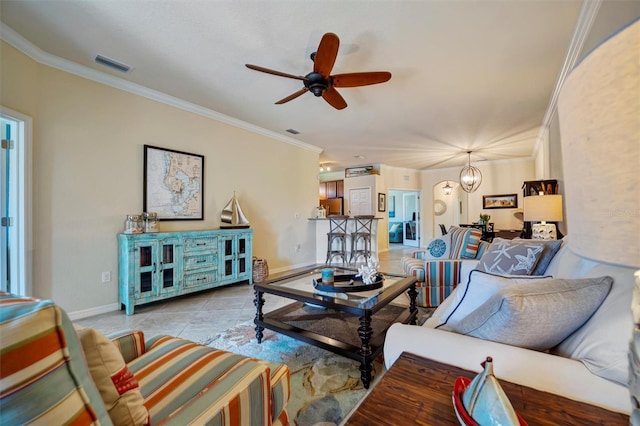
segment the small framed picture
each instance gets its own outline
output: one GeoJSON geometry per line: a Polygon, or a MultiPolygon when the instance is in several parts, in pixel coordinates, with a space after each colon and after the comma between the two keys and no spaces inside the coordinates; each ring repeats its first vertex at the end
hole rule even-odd
{"type": "Polygon", "coordinates": [[[382,193],[378,193],[378,212],[385,212],[386,210],[386,194],[382,193]]]}
{"type": "Polygon", "coordinates": [[[483,196],[483,209],[513,208],[518,208],[517,194],[501,194],[499,195],[493,195],[483,196]]]}

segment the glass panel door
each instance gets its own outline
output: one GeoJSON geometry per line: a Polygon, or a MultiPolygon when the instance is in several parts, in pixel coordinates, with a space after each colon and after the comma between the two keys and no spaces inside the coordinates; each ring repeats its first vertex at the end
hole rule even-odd
{"type": "Polygon", "coordinates": [[[0,216],[1,220],[0,227],[0,290],[16,293],[21,293],[18,281],[19,274],[18,255],[18,250],[20,246],[18,239],[17,206],[19,198],[17,172],[17,142],[16,137],[17,123],[2,116],[0,121],[2,145],[0,149],[0,171],[0,216]]]}
{"type": "Polygon", "coordinates": [[[418,194],[417,192],[403,193],[404,219],[404,244],[410,246],[419,247],[419,223],[418,194]]]}
{"type": "Polygon", "coordinates": [[[154,277],[156,270],[156,263],[154,259],[155,245],[154,243],[136,243],[135,254],[136,252],[136,274],[139,281],[135,293],[135,297],[139,297],[145,295],[145,293],[153,293],[154,287],[153,288],[154,277]]]}
{"type": "Polygon", "coordinates": [[[160,242],[161,250],[161,256],[159,272],[160,272],[160,292],[170,292],[176,289],[176,279],[178,276],[175,271],[176,267],[175,262],[177,239],[164,239],[160,242]]]}

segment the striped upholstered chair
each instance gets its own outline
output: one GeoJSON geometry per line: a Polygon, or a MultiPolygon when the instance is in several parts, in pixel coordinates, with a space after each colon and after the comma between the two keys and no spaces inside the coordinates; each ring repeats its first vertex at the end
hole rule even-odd
{"type": "Polygon", "coordinates": [[[483,255],[490,244],[485,241],[481,241],[482,232],[474,228],[462,228],[452,226],[446,234],[430,241],[425,250],[419,250],[414,252],[411,257],[405,257],[401,259],[404,272],[407,276],[415,276],[417,280],[418,305],[424,307],[437,307],[452,291],[459,283],[466,264],[473,260],[473,267],[479,258],[483,255]]]}
{"type": "Polygon", "coordinates": [[[136,425],[161,424],[288,425],[286,406],[289,399],[289,370],[286,365],[270,363],[197,344],[181,338],[161,336],[145,341],[141,330],[112,335],[112,340],[92,329],[75,329],[65,312],[51,301],[15,296],[0,291],[0,363],[2,370],[0,389],[1,423],[9,425],[41,424],[54,425],[64,424],[91,425],[131,424],[136,425]]]}

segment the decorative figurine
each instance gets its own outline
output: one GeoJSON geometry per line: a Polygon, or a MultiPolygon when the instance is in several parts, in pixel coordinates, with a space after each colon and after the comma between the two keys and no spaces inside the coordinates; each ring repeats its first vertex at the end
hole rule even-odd
{"type": "Polygon", "coordinates": [[[364,284],[372,284],[376,281],[377,275],[377,271],[380,266],[377,258],[373,257],[367,258],[367,265],[361,265],[357,267],[359,272],[355,277],[361,277],[364,284]]]}
{"type": "Polygon", "coordinates": [[[453,398],[454,409],[461,424],[467,426],[473,426],[480,425],[484,426],[495,425],[509,426],[526,425],[523,419],[517,415],[511,403],[493,373],[493,362],[490,356],[481,365],[485,369],[470,381],[462,377],[457,379],[454,387],[453,398]]]}

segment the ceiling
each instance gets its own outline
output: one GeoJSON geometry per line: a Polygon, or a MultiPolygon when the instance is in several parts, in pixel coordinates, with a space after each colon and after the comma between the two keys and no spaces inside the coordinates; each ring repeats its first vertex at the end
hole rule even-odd
{"type": "Polygon", "coordinates": [[[472,161],[531,157],[565,62],[582,7],[582,1],[495,0],[419,1],[396,0],[348,1],[315,0],[119,1],[90,0],[74,1],[1,1],[0,20],[42,51],[171,96],[269,132],[286,141],[295,141],[321,148],[320,159],[337,169],[380,163],[397,167],[424,169],[458,166],[467,162],[467,151],[472,151],[472,161]],[[392,80],[378,85],[338,89],[349,106],[343,110],[335,110],[327,102],[308,93],[280,106],[273,103],[302,88],[302,81],[256,72],[245,67],[246,62],[295,75],[305,75],[314,68],[310,56],[326,31],[338,34],[341,44],[332,74],[371,71],[391,71],[392,80]],[[97,53],[134,67],[126,75],[93,62],[97,53]],[[285,132],[289,128],[300,132],[297,136],[285,132]]]}

